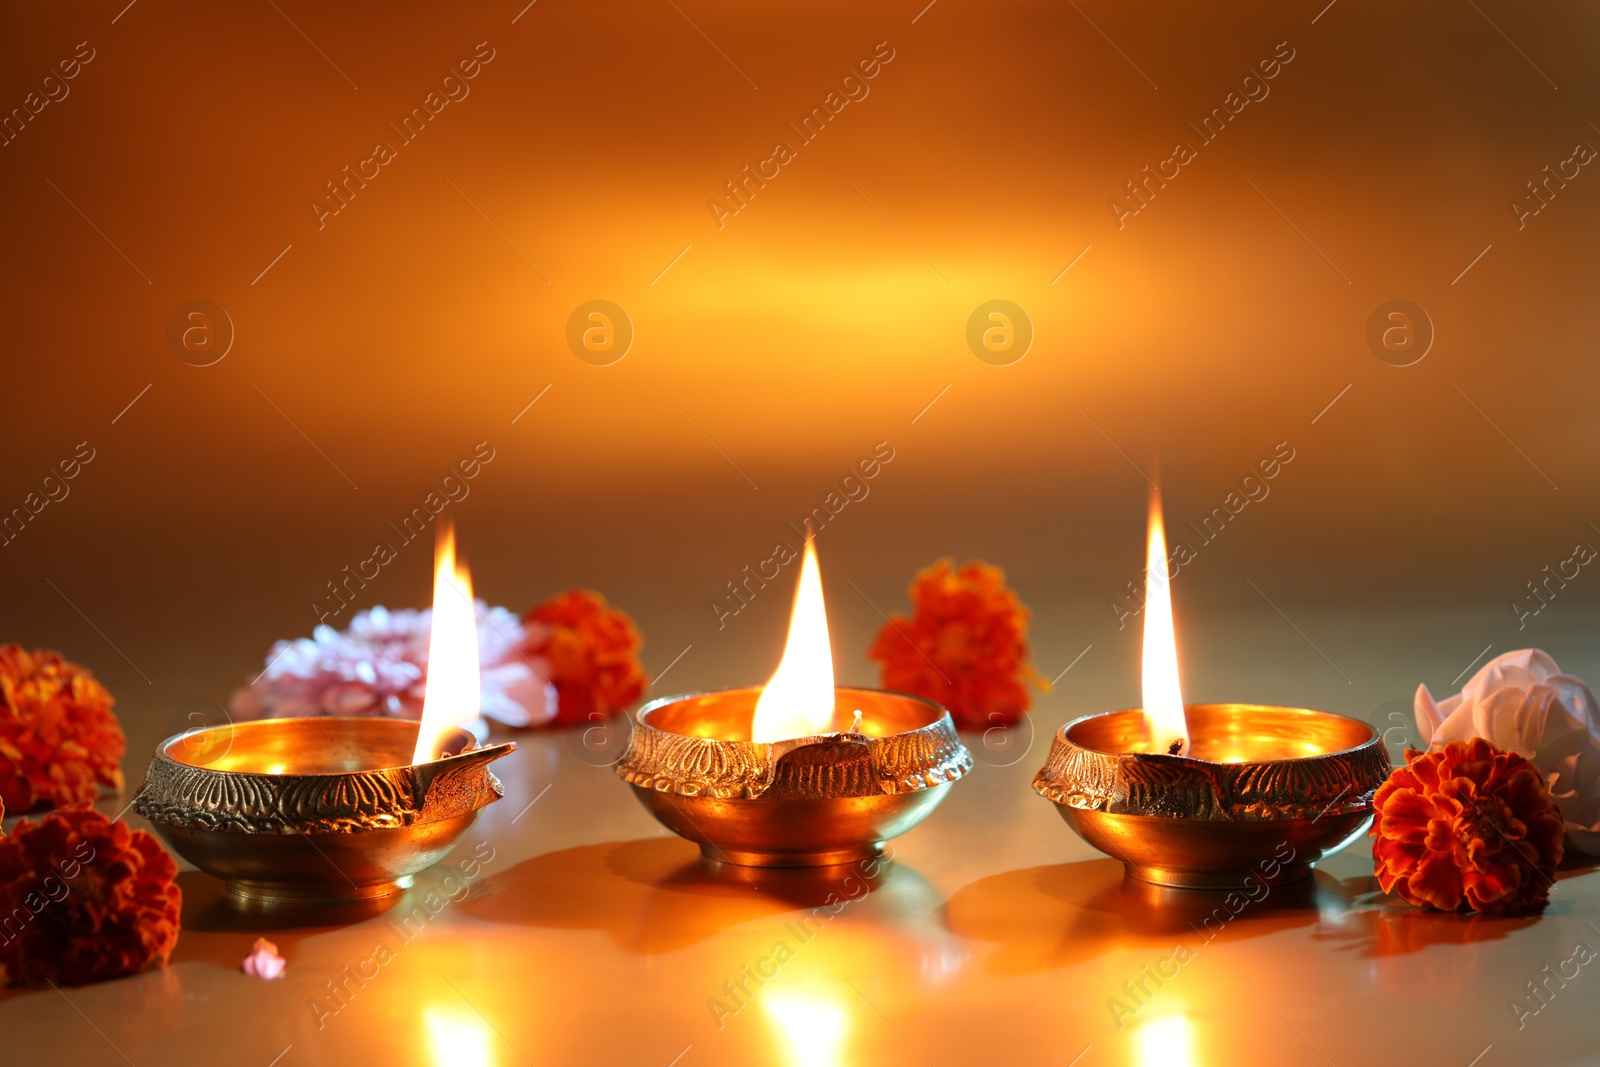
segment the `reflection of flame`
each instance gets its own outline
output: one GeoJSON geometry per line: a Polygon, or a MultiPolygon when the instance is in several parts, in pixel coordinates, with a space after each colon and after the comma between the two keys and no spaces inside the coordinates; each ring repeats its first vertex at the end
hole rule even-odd
{"type": "Polygon", "coordinates": [[[492,1063],[490,1034],[482,1019],[466,1008],[424,1007],[423,1016],[430,1052],[430,1060],[434,1067],[489,1067],[492,1063]]]}
{"type": "Polygon", "coordinates": [[[844,1045],[849,1029],[849,1020],[844,1006],[834,997],[816,990],[783,989],[774,987],[762,991],[760,1003],[777,1033],[777,1044],[792,1067],[841,1067],[845,1064],[844,1045]]]}
{"type": "Polygon", "coordinates": [[[752,741],[773,742],[828,732],[832,726],[834,702],[834,675],[820,574],[812,542],[807,540],[785,649],[777,670],[758,698],[752,725],[752,741]]]}
{"type": "Polygon", "coordinates": [[[1181,753],[1187,753],[1187,727],[1179,679],[1166,544],[1159,494],[1152,494],[1150,509],[1143,638],[1142,695],[1146,729],[1155,751],[1167,752],[1175,741],[1179,743],[1181,753]]]}
{"type": "Polygon", "coordinates": [[[1136,1053],[1135,1062],[1141,1067],[1192,1067],[1196,1062],[1193,1031],[1188,1015],[1178,1014],[1152,1020],[1140,1026],[1135,1035],[1136,1053]]]}
{"type": "Polygon", "coordinates": [[[446,733],[453,727],[470,728],[479,715],[480,688],[477,631],[470,576],[456,565],[453,526],[442,523],[437,553],[428,664],[422,717],[412,763],[422,763],[436,758],[446,733]]]}

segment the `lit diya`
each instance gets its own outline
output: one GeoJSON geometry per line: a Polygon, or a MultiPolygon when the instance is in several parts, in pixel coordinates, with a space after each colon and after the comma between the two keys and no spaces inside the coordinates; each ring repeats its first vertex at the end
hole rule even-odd
{"type": "Polygon", "coordinates": [[[943,800],[950,786],[973,766],[947,711],[936,702],[890,692],[835,687],[820,575],[813,546],[807,540],[785,649],[777,670],[766,686],[667,697],[648,704],[638,712],[627,750],[615,768],[650,812],[672,831],[699,844],[706,859],[748,866],[793,867],[850,863],[881,854],[885,842],[916,825],[943,800]]]}
{"type": "Polygon", "coordinates": [[[410,886],[414,875],[444,858],[483,807],[504,795],[488,764],[516,749],[510,742],[478,749],[469,725],[477,718],[480,691],[476,617],[469,575],[456,567],[453,531],[444,526],[438,551],[422,722],[372,717],[316,717],[272,719],[211,727],[176,735],[159,744],[133,805],[183,858],[224,881],[234,897],[267,904],[343,902],[392,895],[410,886]]]}
{"type": "Polygon", "coordinates": [[[1268,884],[1309,878],[1314,862],[1342,849],[1364,833],[1372,821],[1372,798],[1391,770],[1378,730],[1365,722],[1332,713],[1296,708],[1240,704],[1183,705],[1180,689],[1166,549],[1159,499],[1152,497],[1148,544],[1142,674],[1143,708],[1091,715],[1068,723],[1058,732],[1033,788],[1056,804],[1063,819],[1089,844],[1124,863],[1132,878],[1175,887],[1233,889],[1253,878],[1268,884]]]}

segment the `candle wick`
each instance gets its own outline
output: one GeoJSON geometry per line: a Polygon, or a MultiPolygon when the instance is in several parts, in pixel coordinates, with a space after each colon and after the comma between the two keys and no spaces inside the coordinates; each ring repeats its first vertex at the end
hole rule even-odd
{"type": "Polygon", "coordinates": [[[854,717],[852,725],[848,733],[857,734],[861,733],[861,728],[863,721],[863,713],[858,709],[854,711],[854,717]]]}
{"type": "Polygon", "coordinates": [[[1184,743],[1182,738],[1173,741],[1168,750],[1168,755],[1173,756],[1179,756],[1184,743]]]}

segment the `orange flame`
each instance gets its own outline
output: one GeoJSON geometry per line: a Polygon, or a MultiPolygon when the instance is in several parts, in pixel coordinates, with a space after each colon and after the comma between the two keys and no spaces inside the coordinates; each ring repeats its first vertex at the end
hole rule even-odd
{"type": "Polygon", "coordinates": [[[825,733],[832,728],[834,704],[834,675],[819,567],[811,540],[807,540],[786,643],[780,664],[758,699],[752,723],[752,741],[773,742],[825,733]]]}
{"type": "Polygon", "coordinates": [[[1179,755],[1188,752],[1187,727],[1179,677],[1165,535],[1159,493],[1151,493],[1143,635],[1142,696],[1146,731],[1154,751],[1169,752],[1176,741],[1179,755]]]}
{"type": "Polygon", "coordinates": [[[422,763],[438,758],[445,738],[452,727],[470,728],[479,716],[480,698],[479,657],[472,587],[468,572],[456,565],[454,528],[446,521],[441,523],[437,553],[427,674],[422,717],[412,763],[422,763]]]}

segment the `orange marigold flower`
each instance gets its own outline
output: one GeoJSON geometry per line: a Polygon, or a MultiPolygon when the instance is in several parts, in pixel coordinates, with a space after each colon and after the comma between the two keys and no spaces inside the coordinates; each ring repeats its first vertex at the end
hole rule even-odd
{"type": "Polygon", "coordinates": [[[14,643],[0,647],[0,802],[15,812],[95,800],[99,783],[120,790],[124,784],[119,764],[126,748],[125,737],[111,709],[114,700],[86,669],[67,661],[53,650],[26,651],[14,643]]]}
{"type": "Polygon", "coordinates": [[[933,699],[947,707],[959,728],[981,729],[1017,722],[1032,705],[1026,681],[1041,681],[1028,664],[1027,626],[1030,612],[1006,586],[1002,570],[981,561],[970,561],[956,568],[947,557],[918,573],[908,588],[914,609],[910,618],[897,613],[881,629],[867,655],[881,666],[883,688],[933,699]]]}
{"type": "Polygon", "coordinates": [[[569,590],[531,608],[523,618],[534,636],[525,649],[528,654],[546,657],[550,664],[549,682],[555,686],[558,696],[557,714],[550,724],[565,726],[600,720],[618,714],[644,694],[648,681],[637,657],[643,642],[630,615],[609,605],[601,593],[583,590],[569,590]]]}
{"type": "Polygon", "coordinates": [[[6,919],[0,938],[0,968],[11,985],[79,984],[141,971],[149,965],[165,966],[179,935],[181,897],[175,860],[148,831],[134,830],[84,805],[50,813],[37,822],[22,821],[8,838],[0,839],[0,912],[6,919]]]}
{"type": "Polygon", "coordinates": [[[1384,892],[1395,891],[1410,904],[1443,910],[1489,912],[1533,910],[1547,903],[1554,872],[1563,855],[1563,821],[1543,779],[1533,765],[1520,755],[1501,751],[1483,738],[1451,742],[1437,752],[1406,751],[1406,760],[1377,791],[1374,801],[1376,817],[1372,830],[1375,871],[1384,892]]]}

